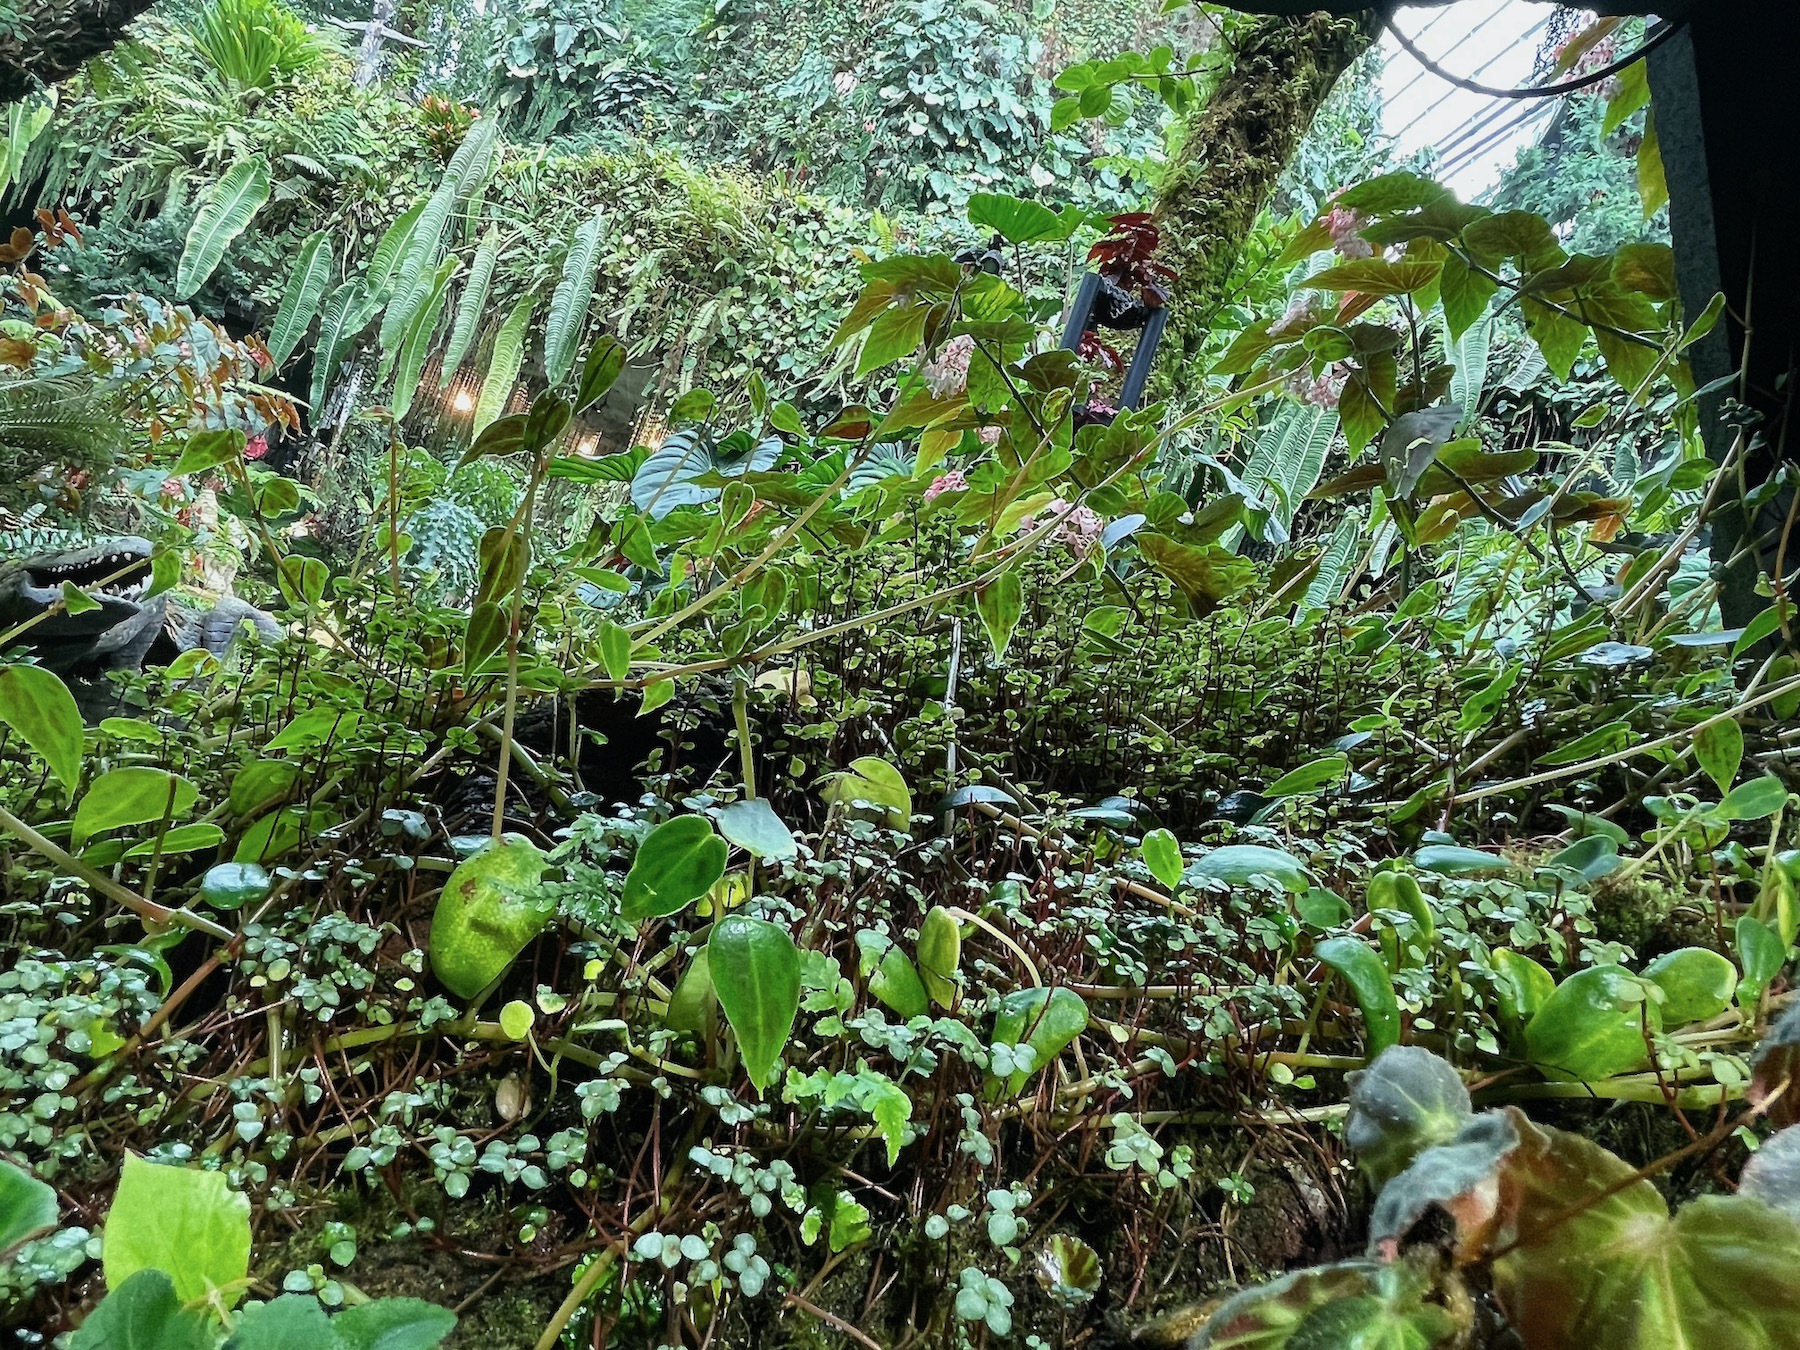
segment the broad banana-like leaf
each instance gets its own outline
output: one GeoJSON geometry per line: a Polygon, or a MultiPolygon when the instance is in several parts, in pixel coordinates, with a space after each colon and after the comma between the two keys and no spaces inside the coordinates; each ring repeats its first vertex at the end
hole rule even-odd
{"type": "Polygon", "coordinates": [[[266,203],[271,189],[268,164],[259,157],[238,163],[207,192],[187,235],[177,267],[176,298],[184,301],[196,293],[218,266],[231,242],[245,229],[259,209],[266,203]]]}
{"type": "Polygon", "coordinates": [[[334,256],[329,232],[322,230],[313,234],[303,243],[269,336],[268,348],[276,368],[282,366],[297,347],[316,313],[334,268],[334,256]]]}

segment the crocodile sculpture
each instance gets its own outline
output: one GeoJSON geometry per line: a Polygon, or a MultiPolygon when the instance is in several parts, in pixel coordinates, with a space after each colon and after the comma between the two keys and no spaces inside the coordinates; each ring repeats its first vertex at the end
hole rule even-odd
{"type": "Polygon", "coordinates": [[[152,544],[137,536],[109,536],[0,563],[0,637],[22,624],[29,624],[10,645],[24,644],[43,666],[76,679],[95,679],[109,672],[166,664],[182,652],[200,647],[222,656],[246,621],[271,642],[283,635],[281,625],[263,611],[233,597],[191,604],[165,593],[146,599],[152,576],[152,544]],[[65,583],[81,591],[98,605],[75,613],[62,605],[65,583]]]}

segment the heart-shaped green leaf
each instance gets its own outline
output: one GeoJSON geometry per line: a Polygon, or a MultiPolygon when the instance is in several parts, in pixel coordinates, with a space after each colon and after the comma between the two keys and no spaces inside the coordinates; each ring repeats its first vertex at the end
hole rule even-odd
{"type": "Polygon", "coordinates": [[[682,816],[663,823],[650,833],[640,846],[624,884],[621,913],[628,920],[673,914],[702,897],[724,875],[729,849],[703,816],[682,816]]]}
{"type": "Polygon", "coordinates": [[[708,966],[720,1006],[737,1038],[745,1070],[759,1093],[774,1079],[799,1006],[801,961],[789,931],[775,924],[737,913],[722,918],[714,927],[707,946],[708,966]]]}
{"type": "Polygon", "coordinates": [[[509,836],[489,844],[455,868],[439,896],[430,931],[429,948],[433,971],[444,985],[463,999],[473,998],[495,980],[552,918],[555,903],[526,895],[542,875],[546,861],[534,843],[518,836],[509,836]]]}

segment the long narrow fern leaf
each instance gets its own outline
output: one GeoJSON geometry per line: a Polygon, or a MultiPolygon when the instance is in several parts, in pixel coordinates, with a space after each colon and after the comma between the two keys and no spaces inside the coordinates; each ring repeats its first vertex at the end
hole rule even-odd
{"type": "Polygon", "coordinates": [[[503,412],[514,388],[523,361],[526,330],[535,304],[535,298],[527,295],[516,303],[496,335],[488,370],[478,399],[471,433],[477,436],[503,412]]]}
{"type": "Polygon", "coordinates": [[[367,321],[367,282],[360,277],[341,284],[324,302],[318,341],[315,346],[310,398],[315,417],[322,408],[337,368],[356,334],[367,321]]]}
{"type": "Polygon", "coordinates": [[[190,228],[177,266],[176,299],[184,300],[195,294],[218,266],[231,242],[240,235],[270,196],[270,178],[267,163],[259,157],[238,163],[208,191],[190,228]]]}
{"type": "Polygon", "coordinates": [[[591,303],[604,223],[601,211],[597,210],[576,229],[565,259],[561,276],[552,297],[545,333],[545,359],[546,377],[552,386],[559,384],[568,376],[576,355],[591,303]]]}
{"type": "Polygon", "coordinates": [[[329,232],[321,230],[310,236],[303,244],[269,335],[267,347],[277,369],[286,362],[300,342],[317,311],[334,269],[334,256],[329,232]]]}
{"type": "Polygon", "coordinates": [[[459,300],[446,350],[441,363],[440,388],[446,388],[459,370],[471,346],[485,309],[498,256],[498,235],[496,227],[490,226],[475,254],[468,279],[459,300]]]}

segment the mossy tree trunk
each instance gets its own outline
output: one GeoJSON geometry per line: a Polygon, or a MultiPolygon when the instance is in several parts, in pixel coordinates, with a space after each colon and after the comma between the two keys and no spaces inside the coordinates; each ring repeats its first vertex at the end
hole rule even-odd
{"type": "Polygon", "coordinates": [[[1155,208],[1163,236],[1159,257],[1178,273],[1161,359],[1164,380],[1172,378],[1199,352],[1214,321],[1244,240],[1272,195],[1281,174],[1338,81],[1368,48],[1381,27],[1378,11],[1348,16],[1264,17],[1248,22],[1234,37],[1235,57],[1212,95],[1188,116],[1179,148],[1161,186],[1155,208]]]}
{"type": "Polygon", "coordinates": [[[0,104],[10,103],[42,85],[52,85],[76,73],[89,59],[106,51],[120,40],[127,25],[150,7],[151,0],[11,0],[17,10],[0,39],[0,104]]]}

